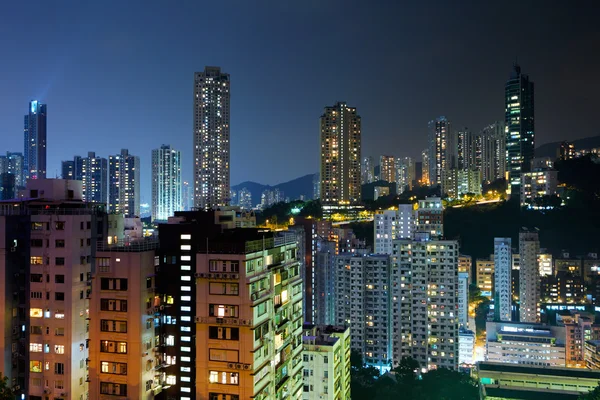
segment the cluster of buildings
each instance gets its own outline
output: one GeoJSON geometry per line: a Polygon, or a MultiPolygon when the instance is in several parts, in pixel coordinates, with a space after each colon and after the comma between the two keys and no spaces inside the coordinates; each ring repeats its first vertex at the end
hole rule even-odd
{"type": "Polygon", "coordinates": [[[38,179],[29,181],[17,200],[0,202],[0,309],[4,317],[0,319],[0,369],[7,378],[16,396],[34,400],[96,398],[175,399],[288,399],[350,399],[350,329],[346,326],[305,324],[304,255],[302,229],[279,232],[258,229],[233,210],[178,212],[159,225],[157,236],[124,241],[122,214],[107,214],[101,204],[84,201],[81,180],[38,179]]]}

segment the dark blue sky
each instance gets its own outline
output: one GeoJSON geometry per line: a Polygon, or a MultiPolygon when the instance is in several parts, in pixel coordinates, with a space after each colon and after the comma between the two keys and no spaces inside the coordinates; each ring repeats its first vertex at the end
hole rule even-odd
{"type": "Polygon", "coordinates": [[[536,84],[536,131],[538,144],[600,134],[596,118],[600,107],[600,29],[596,19],[600,11],[597,1],[578,1],[575,8],[568,2],[517,1],[489,2],[307,1],[184,1],[6,2],[0,10],[0,151],[22,151],[22,123],[30,98],[48,103],[48,176],[60,173],[60,161],[92,150],[105,157],[125,147],[142,159],[142,201],[150,201],[150,150],[167,143],[183,151],[183,178],[191,178],[192,114],[192,72],[214,64],[231,74],[232,90],[231,120],[232,184],[250,180],[273,184],[318,170],[318,119],[324,107],[342,99],[358,109],[363,121],[363,154],[377,156],[382,153],[417,156],[425,146],[427,121],[443,113],[457,126],[470,126],[474,131],[503,116],[503,87],[515,57],[536,84]]]}

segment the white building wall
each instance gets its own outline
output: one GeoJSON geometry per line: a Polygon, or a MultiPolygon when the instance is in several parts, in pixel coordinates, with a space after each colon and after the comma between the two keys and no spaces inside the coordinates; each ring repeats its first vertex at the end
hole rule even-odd
{"type": "Polygon", "coordinates": [[[512,250],[510,238],[494,238],[494,258],[495,268],[494,297],[497,319],[501,321],[511,321],[512,290],[511,289],[512,250]]]}

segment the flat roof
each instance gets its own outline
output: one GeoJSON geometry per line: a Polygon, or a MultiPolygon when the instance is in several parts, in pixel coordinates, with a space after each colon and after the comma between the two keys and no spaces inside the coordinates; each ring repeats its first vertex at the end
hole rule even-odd
{"type": "Polygon", "coordinates": [[[478,362],[478,371],[504,372],[511,373],[531,374],[540,375],[565,377],[576,378],[580,378],[600,380],[600,371],[581,369],[550,367],[545,368],[523,365],[508,364],[488,362],[478,362]]]}
{"type": "Polygon", "coordinates": [[[550,398],[553,400],[574,400],[579,398],[580,393],[558,391],[554,390],[516,389],[490,386],[486,386],[485,389],[486,396],[499,398],[521,400],[546,400],[550,398]]]}

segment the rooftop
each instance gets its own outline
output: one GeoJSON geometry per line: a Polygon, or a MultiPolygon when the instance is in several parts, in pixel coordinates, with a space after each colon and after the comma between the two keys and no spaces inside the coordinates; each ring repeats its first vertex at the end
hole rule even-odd
{"type": "Polygon", "coordinates": [[[545,368],[523,365],[519,365],[489,362],[478,362],[478,369],[480,373],[484,371],[495,372],[500,372],[548,376],[554,376],[574,378],[579,378],[600,380],[600,371],[581,369],[550,367],[543,367],[545,368]]]}

